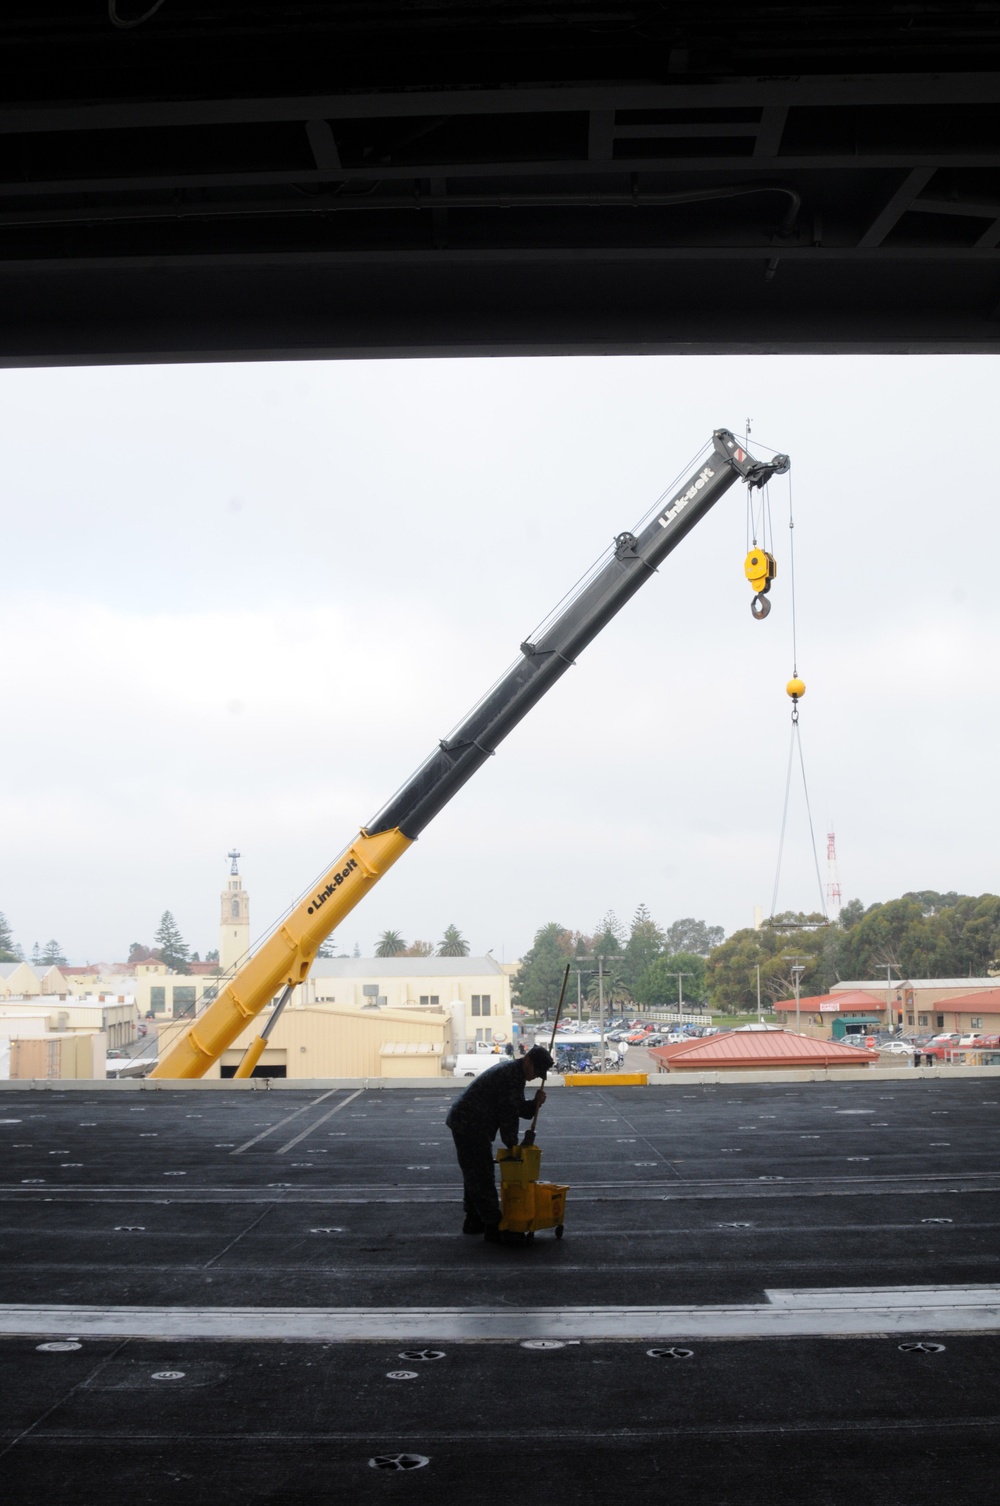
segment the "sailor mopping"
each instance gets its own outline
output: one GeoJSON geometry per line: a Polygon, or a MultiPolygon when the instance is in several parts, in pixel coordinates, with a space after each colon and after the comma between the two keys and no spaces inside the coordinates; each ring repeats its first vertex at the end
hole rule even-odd
{"type": "MultiPolygon", "coordinates": [[[[498,1133],[509,1151],[518,1145],[519,1119],[533,1120],[546,1097],[543,1086],[530,1101],[524,1096],[528,1083],[540,1078],[544,1081],[554,1059],[544,1047],[535,1045],[521,1058],[504,1062],[477,1077],[451,1107],[446,1122],[453,1135],[458,1162],[463,1176],[465,1219],[462,1232],[472,1235],[481,1234],[491,1243],[523,1243],[523,1233],[501,1229],[502,1214],[496,1186],[492,1144],[498,1133]]],[[[529,1130],[524,1143],[533,1145],[533,1133],[529,1130]]]]}

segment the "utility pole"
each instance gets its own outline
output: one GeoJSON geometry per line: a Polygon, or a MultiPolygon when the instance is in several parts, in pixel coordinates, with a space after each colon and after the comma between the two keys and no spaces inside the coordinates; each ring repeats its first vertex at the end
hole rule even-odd
{"type": "Polygon", "coordinates": [[[676,976],[678,980],[678,1013],[683,1013],[682,983],[681,978],[694,975],[684,972],[679,972],[670,975],[676,976]]]}
{"type": "Polygon", "coordinates": [[[600,1050],[599,1069],[602,1073],[606,1067],[605,1048],[605,1028],[603,982],[603,956],[598,956],[599,1011],[600,1050]]]}
{"type": "MultiPolygon", "coordinates": [[[[590,968],[582,969],[578,965],[575,969],[577,980],[577,988],[578,1024],[582,1025],[582,996],[581,979],[583,973],[591,974],[595,970],[590,968]]],[[[592,958],[576,958],[576,962],[595,960],[592,958]]]]}
{"type": "Polygon", "coordinates": [[[803,957],[792,957],[784,959],[792,964],[791,970],[794,978],[796,1007],[796,1031],[800,1032],[800,981],[802,973],[806,970],[806,965],[814,959],[803,957]]]}

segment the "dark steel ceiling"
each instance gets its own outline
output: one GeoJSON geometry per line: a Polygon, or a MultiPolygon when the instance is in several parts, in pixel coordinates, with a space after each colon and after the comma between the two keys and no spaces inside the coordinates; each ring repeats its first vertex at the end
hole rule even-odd
{"type": "Polygon", "coordinates": [[[0,108],[0,364],[382,354],[638,351],[996,351],[1000,341],[1000,3],[582,4],[375,0],[322,4],[197,3],[193,0],[69,0],[61,5],[8,4],[0,20],[4,104],[0,108]]]}

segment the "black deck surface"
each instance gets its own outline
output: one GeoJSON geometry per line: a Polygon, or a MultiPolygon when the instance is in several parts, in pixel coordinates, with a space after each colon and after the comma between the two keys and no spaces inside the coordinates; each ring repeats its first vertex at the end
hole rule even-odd
{"type": "Polygon", "coordinates": [[[545,1500],[877,1505],[990,1502],[997,1490],[1000,1340],[995,1331],[906,1334],[945,1346],[929,1353],[902,1347],[898,1332],[785,1338],[693,1337],[677,1355],[647,1353],[656,1340],[612,1335],[537,1349],[536,1308],[714,1307],[766,1303],[774,1289],[1000,1286],[1000,1081],[673,1085],[668,1089],[575,1089],[552,1093],[540,1124],[544,1177],[571,1184],[564,1240],[542,1232],[527,1249],[500,1249],[464,1236],[443,1090],[10,1091],[0,1098],[3,1222],[0,1311],[17,1304],[166,1308],[488,1309],[524,1315],[518,1337],[487,1343],[442,1331],[422,1341],[263,1341],[244,1328],[231,1339],[84,1337],[54,1320],[51,1333],[0,1338],[0,1478],[7,1503],[209,1503],[545,1500]],[[375,1469],[370,1459],[404,1454],[429,1460],[410,1469],[375,1469]]]}

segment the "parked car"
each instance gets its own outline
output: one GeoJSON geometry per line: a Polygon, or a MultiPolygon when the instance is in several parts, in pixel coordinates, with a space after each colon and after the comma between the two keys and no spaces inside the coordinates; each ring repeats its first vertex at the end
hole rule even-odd
{"type": "Polygon", "coordinates": [[[886,1041],[878,1047],[879,1051],[891,1054],[912,1055],[915,1049],[911,1043],[898,1039],[886,1041]]]}

